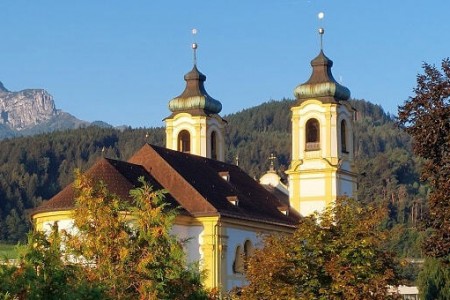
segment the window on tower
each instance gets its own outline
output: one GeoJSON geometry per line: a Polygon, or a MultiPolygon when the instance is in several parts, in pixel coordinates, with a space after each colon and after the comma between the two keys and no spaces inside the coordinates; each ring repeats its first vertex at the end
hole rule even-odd
{"type": "Polygon", "coordinates": [[[314,119],[309,119],[306,124],[306,151],[310,151],[319,150],[320,148],[320,125],[318,120],[313,118],[314,119]]]}
{"type": "Polygon", "coordinates": [[[178,138],[178,151],[188,153],[190,153],[190,134],[187,130],[183,130],[179,133],[178,138]]]}
{"type": "Polygon", "coordinates": [[[217,146],[217,136],[215,131],[214,130],[211,134],[211,145],[211,158],[217,160],[218,155],[217,152],[218,151],[217,146]]]}
{"type": "Polygon", "coordinates": [[[347,142],[347,125],[345,120],[342,120],[341,123],[341,151],[344,153],[348,153],[347,142]]]}

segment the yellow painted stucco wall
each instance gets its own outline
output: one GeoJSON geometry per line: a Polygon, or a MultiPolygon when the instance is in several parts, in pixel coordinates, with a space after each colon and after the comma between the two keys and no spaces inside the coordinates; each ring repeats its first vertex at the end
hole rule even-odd
{"type": "Polygon", "coordinates": [[[216,133],[217,160],[224,161],[225,149],[224,145],[225,141],[224,133],[225,123],[218,115],[208,116],[193,116],[188,113],[180,113],[171,118],[165,119],[166,125],[166,148],[178,151],[178,137],[180,132],[184,130],[188,131],[190,135],[190,153],[196,155],[211,158],[211,135],[213,131],[216,133]]]}
{"type": "MultiPolygon", "coordinates": [[[[199,265],[204,274],[203,282],[205,286],[210,289],[216,289],[222,292],[226,291],[237,285],[241,286],[245,284],[245,277],[241,274],[234,273],[232,267],[235,256],[236,244],[243,244],[249,239],[255,247],[259,245],[260,239],[264,234],[275,233],[291,233],[294,228],[278,225],[252,221],[229,218],[221,218],[220,216],[200,217],[193,217],[184,215],[180,215],[176,217],[174,224],[180,226],[200,228],[198,236],[181,236],[182,239],[191,238],[199,243],[189,245],[187,251],[200,251],[200,258],[199,265]]],[[[33,215],[34,228],[41,231],[48,230],[50,226],[56,222],[68,221],[72,221],[73,210],[65,210],[61,211],[44,212],[33,215]]],[[[67,230],[71,228],[59,228],[67,230]]]]}
{"type": "Polygon", "coordinates": [[[337,197],[345,195],[353,197],[356,190],[356,176],[353,172],[353,112],[350,106],[333,103],[323,103],[316,99],[304,100],[300,105],[292,107],[292,161],[288,171],[289,181],[290,203],[301,215],[308,215],[316,211],[320,212],[329,205],[336,201],[337,197]],[[320,142],[320,148],[313,150],[306,150],[306,125],[309,119],[315,119],[319,122],[320,142]],[[341,138],[341,123],[344,119],[347,125],[346,131],[348,152],[342,151],[341,138]]]}

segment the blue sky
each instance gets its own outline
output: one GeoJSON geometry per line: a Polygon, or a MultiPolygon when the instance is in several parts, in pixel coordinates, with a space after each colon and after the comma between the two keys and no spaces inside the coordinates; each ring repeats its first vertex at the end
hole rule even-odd
{"type": "Polygon", "coordinates": [[[448,19],[450,0],[373,1],[351,0],[244,0],[177,1],[165,0],[108,1],[86,0],[69,1],[45,0],[36,1],[0,1],[0,79],[9,90],[15,91],[27,88],[43,88],[53,95],[57,108],[88,121],[102,120],[114,125],[126,124],[135,127],[163,126],[162,118],[169,116],[168,101],[182,92],[185,84],[182,76],[192,68],[191,28],[198,28],[198,67],[207,77],[206,88],[209,94],[223,103],[223,114],[236,112],[272,99],[293,98],[293,88],[309,79],[311,70],[309,61],[319,53],[318,26],[325,27],[324,51],[334,62],[333,73],[335,78],[350,89],[354,98],[364,99],[380,105],[386,110],[395,114],[399,105],[410,96],[423,61],[439,65],[443,58],[450,56],[450,23],[448,19]],[[322,10],[326,17],[320,23],[316,15],[322,10]]]}

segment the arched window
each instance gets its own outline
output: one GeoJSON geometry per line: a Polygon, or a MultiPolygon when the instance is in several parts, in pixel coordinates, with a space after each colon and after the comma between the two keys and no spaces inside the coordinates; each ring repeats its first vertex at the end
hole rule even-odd
{"type": "Polygon", "coordinates": [[[312,118],[307,121],[306,126],[306,149],[307,151],[318,150],[320,149],[320,125],[317,119],[312,118]]]}
{"type": "Polygon", "coordinates": [[[218,156],[217,151],[218,151],[217,146],[217,135],[215,131],[212,131],[211,135],[210,146],[211,154],[211,158],[216,160],[218,156]]]}
{"type": "Polygon", "coordinates": [[[248,261],[250,257],[253,253],[254,248],[253,247],[252,243],[250,240],[246,240],[244,244],[244,269],[246,270],[248,266],[248,261]]]}
{"type": "Polygon", "coordinates": [[[178,138],[178,151],[188,153],[190,153],[190,135],[188,131],[187,130],[183,130],[179,133],[178,138]]]}
{"type": "Polygon", "coordinates": [[[344,153],[348,153],[347,146],[347,127],[346,122],[347,121],[343,120],[341,122],[341,151],[344,153]]]}
{"type": "Polygon", "coordinates": [[[236,250],[235,259],[233,263],[233,272],[236,273],[243,274],[245,270],[246,270],[248,265],[248,261],[250,257],[253,253],[254,248],[251,241],[250,240],[246,240],[243,247],[241,245],[237,246],[236,250]]]}
{"type": "Polygon", "coordinates": [[[236,273],[243,274],[244,272],[244,253],[241,246],[240,245],[236,247],[235,259],[233,263],[233,272],[236,273]]]}

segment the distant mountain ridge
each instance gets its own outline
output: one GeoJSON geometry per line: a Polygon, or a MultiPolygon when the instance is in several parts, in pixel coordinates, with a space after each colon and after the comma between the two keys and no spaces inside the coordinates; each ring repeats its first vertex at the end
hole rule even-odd
{"type": "Polygon", "coordinates": [[[31,135],[39,133],[51,132],[56,130],[73,129],[92,124],[78,119],[72,115],[56,108],[53,96],[43,89],[26,89],[15,92],[9,91],[0,81],[0,139],[21,136],[31,135]]]}

